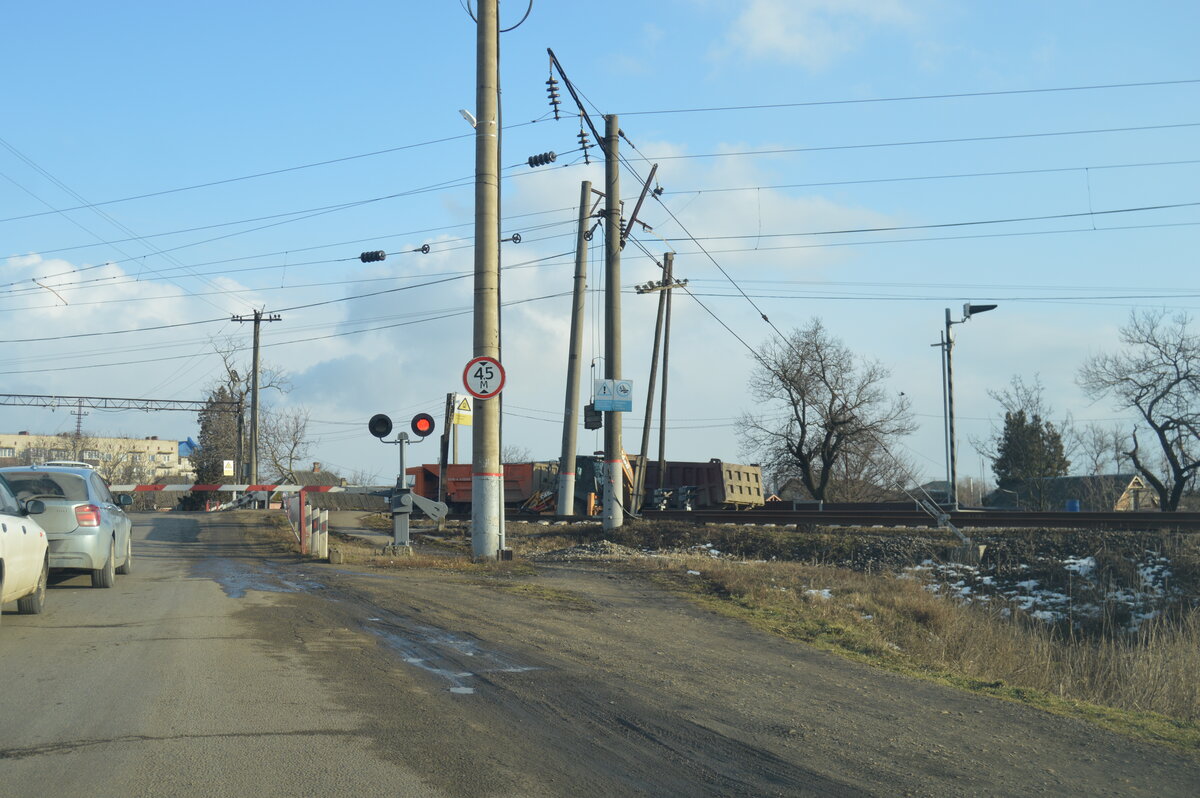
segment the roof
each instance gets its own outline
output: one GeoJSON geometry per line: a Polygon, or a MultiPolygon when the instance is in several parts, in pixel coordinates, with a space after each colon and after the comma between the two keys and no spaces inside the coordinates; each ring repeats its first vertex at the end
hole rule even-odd
{"type": "MultiPolygon", "coordinates": [[[[1037,504],[1047,509],[1064,510],[1069,502],[1080,502],[1080,509],[1110,511],[1134,481],[1138,479],[1137,475],[1132,473],[1032,478],[1019,483],[1015,491],[1021,505],[1037,504]]],[[[1011,507],[1017,504],[1012,490],[1002,491],[998,489],[988,496],[987,505],[995,507],[1011,507]]]]}
{"type": "Polygon", "coordinates": [[[55,464],[23,465],[8,466],[0,468],[0,472],[23,472],[36,471],[58,473],[67,473],[83,477],[96,472],[93,467],[85,463],[81,463],[77,465],[55,464]]]}
{"type": "Polygon", "coordinates": [[[286,482],[304,487],[321,486],[344,486],[345,480],[333,472],[322,471],[318,472],[299,470],[286,476],[286,482]]]}

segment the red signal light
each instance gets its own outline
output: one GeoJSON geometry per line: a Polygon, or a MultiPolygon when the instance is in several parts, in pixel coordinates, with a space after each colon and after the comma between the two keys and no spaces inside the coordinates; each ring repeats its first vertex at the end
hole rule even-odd
{"type": "Polygon", "coordinates": [[[435,427],[435,423],[433,417],[427,413],[420,413],[412,418],[410,426],[413,433],[422,438],[426,437],[434,431],[435,427]]]}

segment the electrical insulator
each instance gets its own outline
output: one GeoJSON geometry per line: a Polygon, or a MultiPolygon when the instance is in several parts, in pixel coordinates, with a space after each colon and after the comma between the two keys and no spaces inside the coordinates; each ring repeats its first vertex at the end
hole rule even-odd
{"type": "Polygon", "coordinates": [[[554,113],[555,120],[560,119],[559,111],[559,107],[561,103],[557,89],[558,81],[551,75],[546,82],[549,101],[554,113]]]}
{"type": "Polygon", "coordinates": [[[578,136],[580,142],[580,146],[583,152],[585,164],[590,164],[590,160],[588,151],[591,146],[588,135],[585,129],[581,126],[578,136]]]}
{"type": "Polygon", "coordinates": [[[555,152],[551,151],[529,157],[527,162],[531,168],[545,165],[554,162],[557,156],[555,152]]]}
{"type": "Polygon", "coordinates": [[[381,250],[375,251],[362,252],[359,257],[361,262],[365,263],[378,262],[386,259],[386,252],[381,250]]]}

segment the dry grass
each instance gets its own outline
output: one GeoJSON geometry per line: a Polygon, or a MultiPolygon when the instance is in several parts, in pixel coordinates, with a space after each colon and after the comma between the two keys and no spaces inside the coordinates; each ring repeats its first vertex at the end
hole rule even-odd
{"type": "MultiPolygon", "coordinates": [[[[632,565],[652,571],[660,580],[690,593],[718,611],[740,617],[769,632],[832,650],[859,660],[1091,720],[1122,732],[1200,752],[1200,610],[1190,609],[1143,624],[1138,634],[1074,635],[1032,619],[1010,607],[960,603],[929,591],[922,581],[809,563],[778,560],[741,560],[698,555],[676,554],[636,559],[632,565]]],[[[525,556],[600,539],[601,531],[587,527],[516,527],[510,526],[509,543],[525,556]]],[[[661,546],[661,531],[643,537],[633,524],[613,540],[634,548],[661,546]]],[[[722,530],[695,528],[683,544],[694,545],[722,530]]],[[[756,545],[782,546],[775,532],[756,532],[756,545]]],[[[717,548],[735,550],[727,538],[717,548]]]]}
{"type": "MultiPolygon", "coordinates": [[[[667,529],[631,524],[606,535],[596,523],[564,527],[509,523],[507,541],[519,557],[511,562],[471,561],[469,530],[453,523],[432,547],[427,539],[412,556],[383,555],[379,547],[359,538],[332,536],[347,564],[373,569],[432,569],[459,574],[478,583],[575,610],[592,610],[585,598],[564,591],[542,588],[519,579],[537,572],[527,557],[607,538],[630,548],[685,548],[710,541],[720,550],[758,558],[767,550],[778,560],[744,560],[680,553],[621,561],[621,567],[641,568],[674,589],[681,589],[715,610],[739,618],[772,633],[838,652],[854,659],[1096,722],[1117,731],[1200,753],[1200,609],[1183,610],[1144,624],[1137,635],[1076,635],[1031,619],[1008,607],[961,603],[929,591],[923,582],[813,563],[832,559],[846,543],[835,534],[800,536],[779,531],[695,527],[667,529]],[[797,538],[807,538],[806,562],[793,561],[797,538]]],[[[294,541],[285,521],[270,533],[282,542],[294,541]]]]}
{"type": "Polygon", "coordinates": [[[479,576],[494,576],[505,577],[527,575],[535,572],[533,567],[525,560],[501,561],[472,561],[469,544],[465,545],[458,541],[453,541],[448,545],[430,546],[426,545],[402,555],[384,554],[382,546],[359,538],[330,533],[330,547],[342,552],[344,563],[375,569],[430,569],[479,576]]]}
{"type": "Polygon", "coordinates": [[[720,611],[742,617],[764,630],[908,673],[935,678],[964,687],[1095,720],[1121,731],[1200,752],[1200,686],[1194,676],[1200,671],[1200,611],[1145,624],[1137,637],[1066,638],[1043,623],[974,605],[961,604],[932,593],[918,580],[863,574],[844,569],[784,562],[743,562],[700,557],[646,559],[663,578],[692,592],[720,611]]]}

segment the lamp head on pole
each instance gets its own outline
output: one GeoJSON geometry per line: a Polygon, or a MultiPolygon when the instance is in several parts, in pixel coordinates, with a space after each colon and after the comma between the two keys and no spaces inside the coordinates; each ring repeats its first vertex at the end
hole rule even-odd
{"type": "Polygon", "coordinates": [[[996,308],[997,304],[977,304],[965,303],[963,307],[963,321],[969,319],[972,315],[992,310],[996,308]]]}

